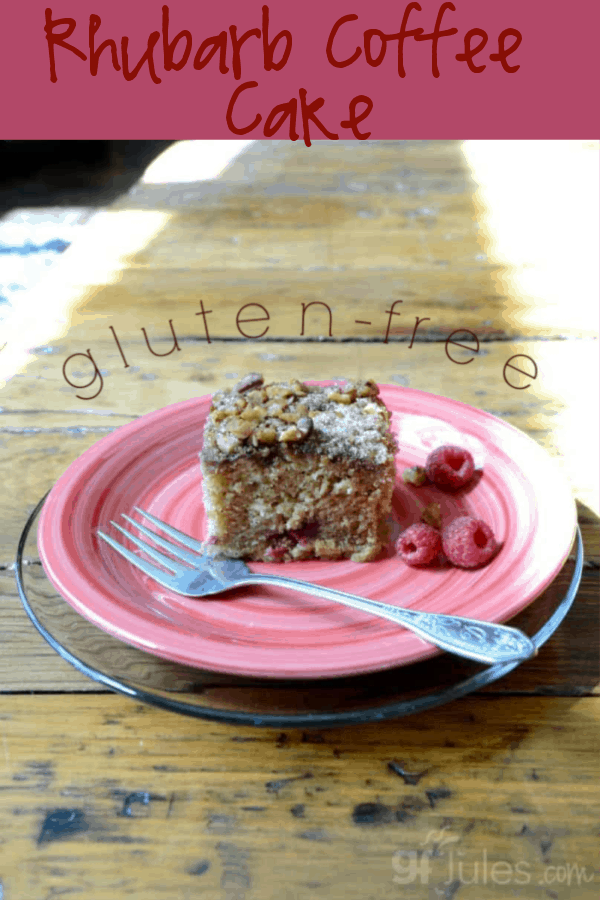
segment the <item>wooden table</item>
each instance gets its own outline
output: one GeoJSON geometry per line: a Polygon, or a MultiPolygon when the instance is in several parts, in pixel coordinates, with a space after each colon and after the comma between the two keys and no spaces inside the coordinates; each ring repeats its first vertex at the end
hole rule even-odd
{"type": "MultiPolygon", "coordinates": [[[[441,898],[596,898],[598,893],[598,532],[595,374],[597,355],[595,316],[586,314],[582,275],[593,270],[593,259],[576,259],[577,291],[555,297],[561,256],[512,258],[500,240],[483,191],[477,192],[459,142],[314,143],[311,148],[280,142],[257,142],[215,183],[139,187],[90,223],[45,282],[45,299],[65,306],[62,314],[44,304],[11,332],[0,357],[10,378],[2,389],[0,464],[2,472],[0,718],[0,895],[7,900],[44,900],[70,894],[90,900],[192,898],[211,900],[441,898]],[[175,716],[103,690],[62,661],[33,629],[17,598],[13,563],[17,541],[29,513],[66,467],[102,435],[148,411],[228,385],[243,372],[256,370],[270,377],[368,377],[445,395],[490,411],[526,432],[557,458],[576,495],[586,557],[581,587],[570,615],[539,655],[490,688],[435,710],[397,721],[316,732],[253,730],[175,716]],[[61,369],[68,356],[90,352],[104,380],[87,389],[69,386],[61,369]],[[527,277],[546,272],[546,293],[527,294],[527,277]],[[478,336],[479,353],[445,343],[450,334],[473,349],[478,336]],[[514,356],[529,377],[503,367],[514,356]]],[[[549,213],[525,197],[513,221],[555,236],[555,247],[582,248],[595,224],[582,174],[598,147],[576,145],[584,169],[574,163],[551,185],[549,213]],[[565,217],[578,198],[579,217],[565,217]]],[[[92,363],[81,356],[69,361],[66,375],[76,386],[92,380],[92,363]]],[[[549,592],[564,593],[574,567],[571,559],[549,592]]]]}

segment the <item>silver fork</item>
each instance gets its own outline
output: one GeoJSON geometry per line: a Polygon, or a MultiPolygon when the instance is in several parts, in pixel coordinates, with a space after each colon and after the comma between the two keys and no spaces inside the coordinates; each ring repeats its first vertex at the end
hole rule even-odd
{"type": "Polygon", "coordinates": [[[536,654],[535,646],[524,633],[512,627],[461,617],[402,608],[363,598],[333,589],[277,575],[253,573],[244,562],[207,553],[202,543],[181,532],[136,506],[135,511],[176,542],[162,537],[123,513],[123,518],[170,555],[159,552],[156,548],[112,521],[113,526],[163,568],[157,567],[98,529],[97,534],[116,551],[158,583],[182,595],[193,597],[211,596],[242,585],[265,584],[283,587],[329,600],[387,619],[410,630],[426,641],[454,654],[488,664],[528,659],[536,654]]]}

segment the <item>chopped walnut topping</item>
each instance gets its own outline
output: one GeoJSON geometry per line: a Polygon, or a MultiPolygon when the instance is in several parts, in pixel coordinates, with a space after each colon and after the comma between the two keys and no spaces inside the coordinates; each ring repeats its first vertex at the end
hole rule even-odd
{"type": "Polygon", "coordinates": [[[427,483],[428,481],[427,473],[425,468],[421,466],[413,466],[415,467],[406,468],[403,473],[403,479],[404,483],[413,485],[419,487],[427,483]]]}
{"type": "Polygon", "coordinates": [[[245,421],[236,416],[228,419],[226,424],[227,430],[242,440],[246,439],[253,432],[254,428],[251,422],[245,421]]]}
{"type": "Polygon", "coordinates": [[[277,431],[274,427],[264,426],[257,429],[253,436],[252,443],[256,446],[260,443],[270,444],[277,441],[277,431]]]}
{"type": "Polygon", "coordinates": [[[305,404],[299,403],[294,406],[293,411],[283,412],[283,411],[278,414],[278,418],[287,423],[296,423],[300,419],[308,416],[308,409],[305,404]]]}
{"type": "Polygon", "coordinates": [[[240,413],[240,417],[245,420],[252,421],[260,421],[267,416],[267,412],[264,407],[260,406],[249,406],[240,413]]]}
{"type": "Polygon", "coordinates": [[[296,426],[300,434],[300,440],[302,440],[309,436],[313,429],[313,420],[307,416],[306,416],[299,419],[296,426]]]}
{"type": "Polygon", "coordinates": [[[302,435],[300,429],[294,425],[282,431],[279,435],[279,442],[293,442],[298,441],[302,439],[302,435]]]}
{"type": "Polygon", "coordinates": [[[219,449],[226,455],[239,448],[240,443],[235,435],[228,433],[221,434],[217,434],[216,439],[216,443],[219,449]]]}
{"type": "Polygon", "coordinates": [[[352,401],[356,400],[357,394],[357,387],[354,383],[350,382],[343,382],[340,386],[340,392],[344,395],[349,395],[352,401]]]}
{"type": "Polygon", "coordinates": [[[239,393],[243,393],[250,390],[253,390],[262,386],[264,382],[263,376],[258,373],[251,373],[247,375],[236,385],[235,390],[239,393]]]}
{"type": "Polygon", "coordinates": [[[279,417],[281,413],[285,410],[288,405],[285,401],[275,401],[267,404],[266,409],[267,415],[275,417],[279,417]]]}
{"type": "Polygon", "coordinates": [[[290,397],[294,395],[294,391],[290,386],[286,385],[273,384],[266,387],[267,398],[272,399],[282,399],[290,397]]]}
{"type": "Polygon", "coordinates": [[[262,404],[267,401],[267,396],[266,392],[263,388],[262,390],[254,390],[249,392],[246,396],[249,403],[256,404],[262,404]]]}
{"type": "Polygon", "coordinates": [[[371,379],[357,383],[357,397],[375,397],[379,395],[379,386],[371,379]]]}
{"type": "Polygon", "coordinates": [[[296,395],[302,396],[306,395],[309,391],[308,386],[304,384],[296,379],[294,379],[290,382],[290,386],[296,395]]]}
{"type": "Polygon", "coordinates": [[[341,393],[338,391],[332,391],[327,394],[327,398],[332,401],[346,405],[351,404],[353,399],[350,393],[341,393]]]}
{"type": "Polygon", "coordinates": [[[439,503],[433,502],[424,508],[421,514],[420,521],[440,530],[442,523],[441,508],[439,503]]]}
{"type": "Polygon", "coordinates": [[[378,398],[378,386],[371,381],[341,382],[328,386],[306,385],[296,381],[263,385],[262,376],[255,373],[247,376],[232,390],[215,393],[205,432],[203,456],[206,460],[216,462],[223,458],[255,453],[265,456],[282,453],[315,453],[331,459],[344,456],[373,465],[382,465],[393,451],[393,440],[388,430],[388,418],[384,405],[378,398]]]}

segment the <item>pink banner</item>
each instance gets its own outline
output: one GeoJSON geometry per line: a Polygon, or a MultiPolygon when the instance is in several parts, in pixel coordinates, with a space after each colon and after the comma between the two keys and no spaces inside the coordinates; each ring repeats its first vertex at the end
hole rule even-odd
{"type": "Polygon", "coordinates": [[[598,137],[598,97],[597,38],[600,22],[600,6],[593,0],[573,0],[569,3],[534,0],[472,0],[400,2],[389,0],[269,0],[224,0],[215,4],[192,0],[23,0],[4,5],[0,39],[0,70],[3,90],[1,128],[2,139],[274,138],[304,141],[345,139],[588,138],[598,137]]]}

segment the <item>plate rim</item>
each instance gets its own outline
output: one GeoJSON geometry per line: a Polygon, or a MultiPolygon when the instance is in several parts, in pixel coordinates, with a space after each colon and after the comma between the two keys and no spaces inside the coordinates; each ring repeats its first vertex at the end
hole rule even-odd
{"type": "MultiPolygon", "coordinates": [[[[465,696],[498,680],[525,662],[521,661],[493,665],[459,683],[414,699],[361,710],[339,713],[261,714],[196,706],[154,694],[121,680],[117,680],[82,661],[61,644],[39,621],[29,602],[23,579],[23,554],[30,529],[48,497],[49,491],[39,502],[30,515],[22,531],[17,548],[15,574],[18,592],[26,613],[40,634],[55,651],[78,671],[115,692],[146,703],[154,707],[187,716],[223,724],[272,728],[310,728],[341,727],[397,719],[429,710],[465,696]]],[[[583,540],[578,523],[575,532],[577,546],[574,572],[566,593],[551,616],[531,638],[537,650],[553,635],[570,611],[580,585],[584,563],[583,540]]]]}
{"type": "MultiPolygon", "coordinates": [[[[117,624],[103,616],[94,617],[90,605],[64,587],[54,571],[44,545],[45,525],[52,509],[53,497],[60,495],[63,485],[77,479],[92,455],[96,456],[99,447],[110,448],[113,444],[122,442],[128,434],[146,426],[149,421],[161,420],[166,413],[171,417],[178,409],[208,404],[212,395],[202,395],[173,403],[137,417],[134,421],[124,424],[94,443],[71,463],[46,496],[38,529],[38,547],[46,575],[63,598],[82,616],[120,640],[161,657],[205,670],[258,678],[279,678],[318,679],[362,674],[389,669],[427,659],[441,652],[438,648],[424,643],[422,651],[400,661],[374,663],[350,669],[347,662],[319,672],[261,669],[256,665],[250,669],[246,663],[233,668],[229,662],[221,664],[191,658],[185,654],[177,654],[173,649],[174,639],[150,649],[149,642],[136,635],[131,626],[139,626],[140,618],[133,610],[125,610],[117,618],[117,624]],[[119,618],[129,623],[127,632],[119,629],[119,618]]],[[[577,527],[576,506],[567,482],[553,458],[526,433],[492,414],[460,401],[424,391],[395,385],[379,384],[380,388],[395,394],[410,393],[414,398],[420,396],[442,402],[445,408],[457,407],[484,420],[489,420],[504,430],[508,429],[523,442],[554,465],[571,500],[572,519],[569,539],[561,559],[556,562],[550,573],[531,597],[506,615],[497,616],[489,621],[507,621],[535,600],[554,579],[562,567],[569,553],[577,527]]],[[[441,424],[447,424],[452,420],[450,415],[443,419],[437,418],[441,424]]],[[[330,384],[336,382],[328,381],[307,381],[313,384],[330,384]]]]}

